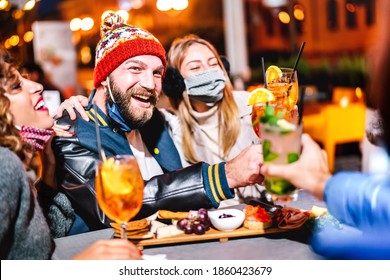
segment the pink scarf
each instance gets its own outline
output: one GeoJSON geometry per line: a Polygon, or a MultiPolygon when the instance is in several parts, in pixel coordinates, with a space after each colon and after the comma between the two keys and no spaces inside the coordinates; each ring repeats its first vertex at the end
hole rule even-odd
{"type": "Polygon", "coordinates": [[[20,130],[20,134],[23,141],[29,144],[38,150],[43,150],[54,132],[53,130],[49,130],[36,128],[27,126],[23,126],[19,127],[18,126],[16,127],[20,130]]]}

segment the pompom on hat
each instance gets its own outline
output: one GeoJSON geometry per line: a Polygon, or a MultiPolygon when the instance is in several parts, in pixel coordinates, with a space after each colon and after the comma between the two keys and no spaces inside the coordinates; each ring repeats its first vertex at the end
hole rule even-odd
{"type": "Polygon", "coordinates": [[[96,50],[94,77],[94,84],[95,88],[99,87],[102,81],[121,64],[128,59],[136,56],[145,55],[151,55],[159,57],[166,68],[165,49],[159,41],[152,34],[147,31],[124,23],[124,20],[117,14],[113,12],[109,12],[102,21],[100,29],[100,33],[101,39],[97,45],[96,50]]]}

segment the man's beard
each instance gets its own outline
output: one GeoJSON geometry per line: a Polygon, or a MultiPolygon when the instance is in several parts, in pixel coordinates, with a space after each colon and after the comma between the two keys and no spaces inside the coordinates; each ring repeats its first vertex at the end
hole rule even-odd
{"type": "MultiPolygon", "coordinates": [[[[151,118],[153,114],[153,110],[158,100],[157,95],[155,91],[149,91],[141,87],[137,88],[134,87],[130,88],[124,93],[120,90],[112,79],[110,79],[110,82],[112,94],[121,114],[127,125],[134,129],[138,129],[145,125],[151,118]],[[137,98],[137,96],[148,96],[151,104],[151,108],[142,108],[131,106],[131,98],[137,98]]],[[[107,93],[106,99],[112,101],[108,93],[107,93]]]]}

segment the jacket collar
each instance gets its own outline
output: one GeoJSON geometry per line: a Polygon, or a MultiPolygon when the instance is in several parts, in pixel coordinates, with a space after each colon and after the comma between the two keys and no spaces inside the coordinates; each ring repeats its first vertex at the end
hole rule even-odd
{"type": "MultiPolygon", "coordinates": [[[[103,148],[107,156],[123,154],[133,154],[124,133],[118,129],[103,111],[98,106],[96,113],[93,107],[92,101],[97,89],[94,89],[91,94],[88,105],[86,108],[86,112],[91,121],[85,124],[85,126],[77,132],[82,140],[80,138],[80,142],[89,149],[98,152],[97,147],[95,123],[95,119],[98,121],[103,148]]],[[[180,157],[175,145],[170,135],[168,125],[160,111],[155,108],[151,120],[143,127],[139,130],[144,143],[151,154],[157,161],[164,170],[164,172],[167,172],[182,168],[180,157]]]]}

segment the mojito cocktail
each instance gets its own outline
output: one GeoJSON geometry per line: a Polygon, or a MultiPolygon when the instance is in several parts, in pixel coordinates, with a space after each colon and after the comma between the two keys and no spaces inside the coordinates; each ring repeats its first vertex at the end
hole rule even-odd
{"type": "MultiPolygon", "coordinates": [[[[265,114],[261,119],[261,124],[260,126],[263,149],[264,164],[272,163],[273,164],[289,164],[298,160],[299,158],[301,147],[301,141],[302,125],[297,125],[282,118],[280,114],[275,114],[275,109],[270,105],[265,106],[265,114]]],[[[296,187],[292,185],[289,181],[276,177],[266,177],[264,182],[266,190],[266,198],[270,201],[281,201],[286,202],[297,199],[297,192],[296,187]]]]}

